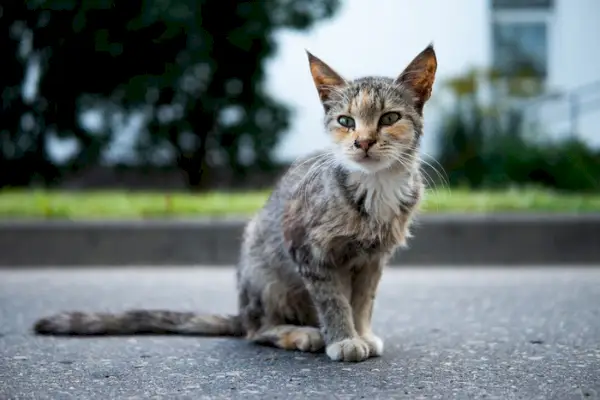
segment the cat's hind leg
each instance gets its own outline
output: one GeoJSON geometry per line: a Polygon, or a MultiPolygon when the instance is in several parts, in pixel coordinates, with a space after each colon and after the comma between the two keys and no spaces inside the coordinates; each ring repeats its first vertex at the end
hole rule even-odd
{"type": "Polygon", "coordinates": [[[319,352],[323,351],[325,345],[323,337],[319,329],[311,326],[283,325],[277,325],[272,327],[264,328],[257,332],[249,338],[253,342],[259,344],[272,346],[288,350],[297,350],[305,352],[319,352]]]}

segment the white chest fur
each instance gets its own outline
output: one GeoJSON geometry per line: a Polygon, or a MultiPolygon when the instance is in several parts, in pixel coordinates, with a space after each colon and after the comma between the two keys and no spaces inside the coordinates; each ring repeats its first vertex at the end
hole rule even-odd
{"type": "Polygon", "coordinates": [[[373,219],[380,223],[388,222],[400,213],[400,204],[412,202],[414,194],[414,184],[412,176],[405,172],[387,170],[383,170],[372,174],[354,173],[349,177],[357,186],[357,196],[364,197],[364,209],[373,219]]]}

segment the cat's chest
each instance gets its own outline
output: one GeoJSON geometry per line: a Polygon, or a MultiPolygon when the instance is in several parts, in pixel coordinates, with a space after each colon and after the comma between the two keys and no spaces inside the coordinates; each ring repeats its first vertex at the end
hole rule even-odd
{"type": "Polygon", "coordinates": [[[357,194],[362,195],[364,199],[359,210],[361,223],[360,232],[357,236],[366,248],[386,251],[391,250],[397,246],[402,246],[406,244],[411,216],[419,201],[421,194],[418,186],[409,186],[399,187],[391,185],[366,185],[357,194]]]}
{"type": "Polygon", "coordinates": [[[379,258],[383,255],[391,253],[398,247],[405,244],[406,220],[399,217],[382,224],[373,225],[363,222],[360,226],[355,226],[356,230],[349,235],[335,237],[328,247],[334,259],[338,262],[345,264],[356,262],[361,263],[368,259],[379,258]]]}
{"type": "Polygon", "coordinates": [[[402,216],[402,214],[407,212],[411,206],[415,203],[415,192],[409,187],[405,187],[382,183],[376,181],[363,184],[357,187],[356,197],[361,209],[359,211],[374,225],[376,229],[380,229],[386,225],[393,225],[394,220],[402,216]]]}

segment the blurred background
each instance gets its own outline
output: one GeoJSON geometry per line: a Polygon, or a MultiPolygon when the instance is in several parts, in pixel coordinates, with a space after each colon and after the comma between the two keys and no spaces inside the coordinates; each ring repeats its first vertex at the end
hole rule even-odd
{"type": "Polygon", "coordinates": [[[321,125],[321,107],[309,73],[306,48],[349,78],[365,75],[396,76],[419,51],[432,41],[438,54],[439,68],[434,94],[425,111],[424,168],[433,192],[425,211],[488,211],[521,210],[600,211],[600,119],[600,2],[596,0],[280,0],[251,1],[211,0],[29,0],[1,2],[0,9],[0,35],[3,71],[0,75],[0,215],[12,217],[136,217],[179,215],[249,214],[261,206],[276,178],[290,162],[327,144],[321,125]]]}

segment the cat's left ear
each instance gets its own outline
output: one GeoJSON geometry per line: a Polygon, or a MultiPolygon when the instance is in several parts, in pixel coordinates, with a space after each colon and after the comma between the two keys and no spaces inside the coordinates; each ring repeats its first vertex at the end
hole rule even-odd
{"type": "Polygon", "coordinates": [[[331,92],[337,88],[345,86],[347,84],[346,80],[342,77],[323,61],[318,58],[307,51],[306,52],[309,60],[310,70],[312,77],[322,103],[325,105],[325,102],[330,98],[331,92]]]}
{"type": "Polygon", "coordinates": [[[437,58],[432,44],[431,44],[416,56],[400,75],[395,82],[410,89],[415,94],[415,106],[418,112],[422,114],[424,105],[430,98],[437,68],[437,58]]]}

